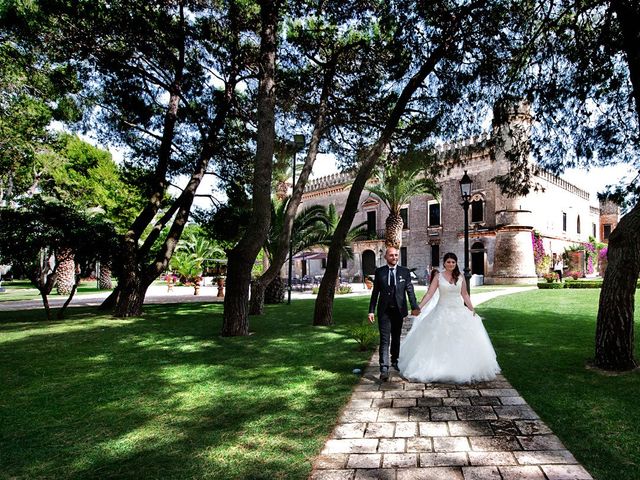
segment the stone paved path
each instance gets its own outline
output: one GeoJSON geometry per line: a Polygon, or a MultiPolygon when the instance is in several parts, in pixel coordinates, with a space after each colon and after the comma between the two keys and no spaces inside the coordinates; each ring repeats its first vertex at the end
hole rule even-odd
{"type": "MultiPolygon", "coordinates": [[[[505,378],[500,375],[493,381],[467,385],[411,383],[394,371],[389,382],[380,382],[377,351],[373,356],[350,400],[343,411],[334,430],[314,464],[310,480],[363,480],[367,479],[412,480],[579,480],[593,479],[505,378]]],[[[405,333],[410,326],[409,318],[405,323],[405,333]]]]}

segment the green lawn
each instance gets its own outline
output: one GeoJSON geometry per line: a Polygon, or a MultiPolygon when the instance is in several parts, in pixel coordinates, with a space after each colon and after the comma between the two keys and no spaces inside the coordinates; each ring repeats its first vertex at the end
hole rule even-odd
{"type": "Polygon", "coordinates": [[[338,299],[337,328],[312,328],[309,323],[313,301],[296,301],[290,306],[267,307],[267,315],[251,320],[252,335],[247,338],[221,338],[221,305],[190,304],[147,307],[144,318],[121,320],[96,315],[95,310],[73,308],[65,322],[40,322],[41,311],[0,314],[0,376],[4,385],[0,397],[0,478],[237,478],[274,479],[304,478],[309,475],[313,455],[319,451],[358,378],[351,370],[365,365],[372,352],[361,353],[346,333],[346,324],[365,317],[360,299],[338,299]]]}
{"type": "MultiPolygon", "coordinates": [[[[585,368],[594,353],[594,340],[599,290],[566,290],[536,290],[497,298],[478,307],[478,312],[484,318],[505,375],[508,379],[597,480],[636,480],[640,478],[640,400],[640,371],[613,376],[585,368]]],[[[640,293],[636,297],[636,329],[640,327],[640,293]]],[[[639,355],[640,342],[636,335],[636,355],[639,355]]]]}
{"type": "MultiPolygon", "coordinates": [[[[368,300],[365,296],[336,299],[336,328],[311,328],[313,300],[295,301],[292,305],[268,306],[265,316],[251,319],[252,336],[245,338],[220,338],[221,306],[201,304],[147,306],[144,318],[119,320],[97,314],[93,309],[71,308],[68,321],[41,322],[42,311],[0,313],[0,377],[3,383],[0,398],[0,478],[130,478],[303,479],[308,476],[313,456],[319,452],[357,378],[350,371],[365,364],[371,352],[358,352],[345,327],[363,320],[368,300]]],[[[533,290],[495,299],[478,308],[492,337],[504,374],[598,480],[640,479],[637,447],[640,443],[639,373],[611,377],[584,368],[592,352],[598,290],[533,290]]]]}
{"type": "MultiPolygon", "coordinates": [[[[0,302],[28,300],[42,300],[38,291],[28,280],[15,280],[7,282],[3,281],[2,285],[7,291],[0,293],[0,302]]],[[[86,281],[79,284],[75,295],[79,296],[89,294],[93,294],[106,291],[97,289],[96,281],[86,281]]],[[[67,295],[57,295],[55,287],[48,298],[67,298],[67,295]]],[[[117,284],[114,280],[114,286],[117,284]]]]}

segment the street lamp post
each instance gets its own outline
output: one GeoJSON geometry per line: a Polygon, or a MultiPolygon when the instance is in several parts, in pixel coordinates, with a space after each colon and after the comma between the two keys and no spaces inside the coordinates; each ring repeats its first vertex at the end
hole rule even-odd
{"type": "Polygon", "coordinates": [[[472,181],[465,170],[462,179],[459,181],[462,200],[461,206],[463,206],[464,214],[464,275],[466,284],[467,292],[470,293],[470,281],[471,275],[469,265],[469,234],[468,211],[470,201],[472,186],[472,181]]]}
{"type": "MultiPolygon", "coordinates": [[[[292,174],[292,195],[295,188],[296,178],[296,167],[297,153],[303,149],[306,143],[304,135],[300,134],[294,134],[294,143],[295,149],[293,157],[292,174]]],[[[289,254],[288,277],[288,299],[287,304],[291,303],[292,284],[293,252],[293,231],[290,232],[289,247],[289,254]]]]}

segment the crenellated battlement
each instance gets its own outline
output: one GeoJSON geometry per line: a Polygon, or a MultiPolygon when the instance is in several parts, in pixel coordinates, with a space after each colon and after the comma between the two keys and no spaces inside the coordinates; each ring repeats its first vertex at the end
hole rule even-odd
{"type": "Polygon", "coordinates": [[[590,195],[587,191],[580,188],[546,170],[541,168],[536,176],[549,182],[580,197],[589,201],[590,195]]]}
{"type": "MultiPolygon", "coordinates": [[[[459,140],[445,143],[434,148],[437,154],[443,154],[447,152],[464,149],[485,148],[492,137],[491,132],[486,132],[479,135],[459,140]]],[[[345,173],[337,173],[317,178],[313,180],[309,181],[305,189],[305,193],[312,192],[350,183],[354,177],[352,173],[347,172],[345,173]]]]}
{"type": "Polygon", "coordinates": [[[492,138],[492,134],[489,132],[485,132],[476,136],[475,136],[444,143],[436,147],[435,150],[438,153],[444,153],[456,150],[478,148],[485,148],[492,138]]]}
{"type": "Polygon", "coordinates": [[[342,173],[336,173],[325,176],[309,181],[305,189],[305,193],[319,190],[345,184],[351,182],[354,178],[352,174],[348,172],[342,173]]]}

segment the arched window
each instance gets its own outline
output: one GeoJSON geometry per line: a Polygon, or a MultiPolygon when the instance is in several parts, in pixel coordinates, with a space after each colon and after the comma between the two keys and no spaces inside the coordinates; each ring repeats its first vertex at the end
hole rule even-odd
{"type": "Polygon", "coordinates": [[[372,250],[365,250],[362,254],[362,269],[364,277],[375,274],[376,265],[376,261],[375,254],[372,250]]]}
{"type": "Polygon", "coordinates": [[[476,242],[472,244],[470,249],[471,257],[471,273],[478,275],[484,275],[485,271],[485,248],[483,242],[476,242]]]}
{"type": "Polygon", "coordinates": [[[428,201],[428,226],[430,227],[441,226],[441,212],[440,203],[437,201],[428,201]]]}
{"type": "Polygon", "coordinates": [[[481,194],[476,194],[471,198],[470,207],[471,207],[470,218],[471,223],[480,223],[484,222],[484,209],[485,203],[484,199],[481,194]]]}

